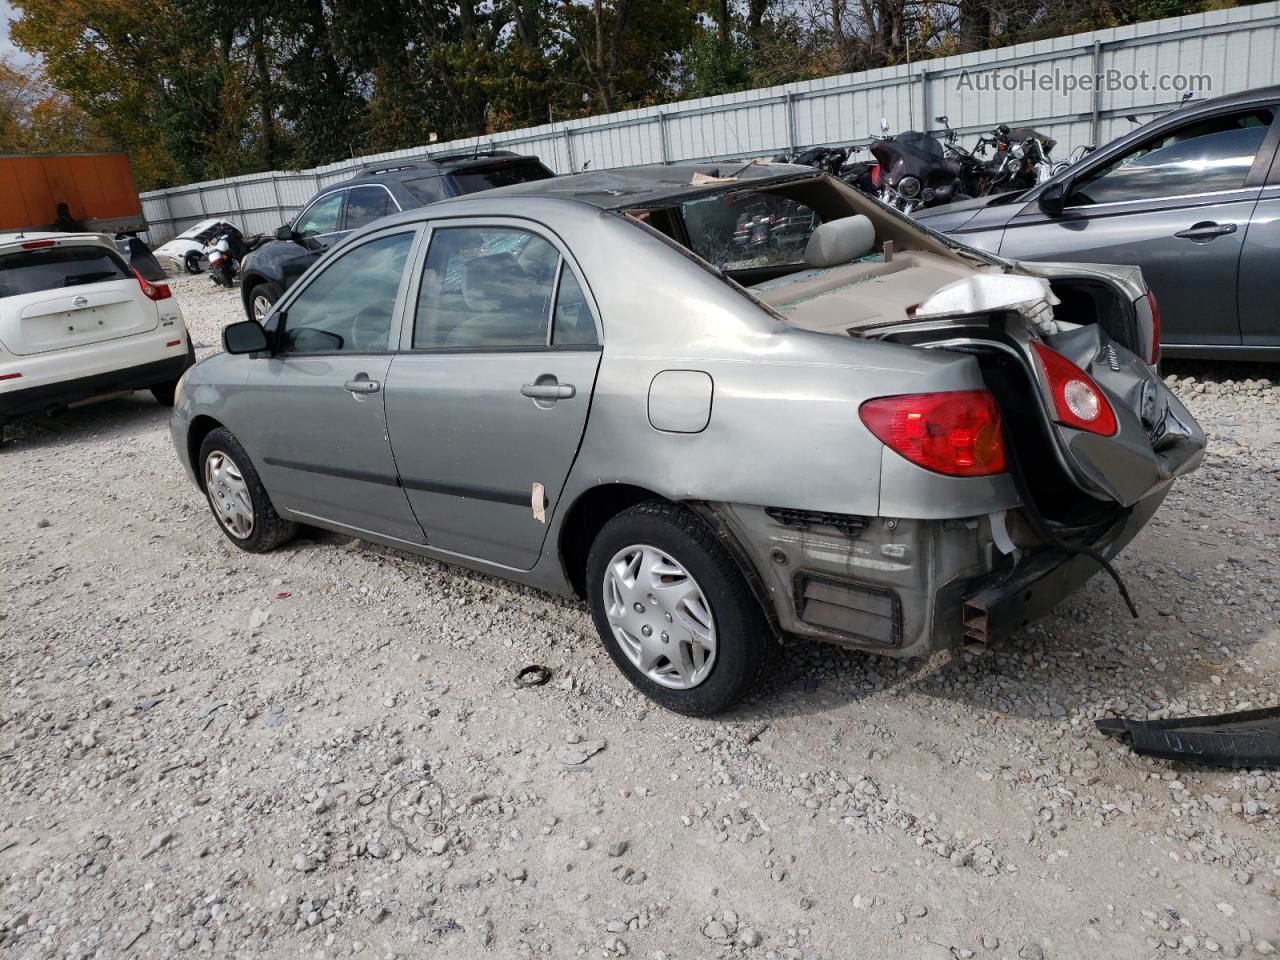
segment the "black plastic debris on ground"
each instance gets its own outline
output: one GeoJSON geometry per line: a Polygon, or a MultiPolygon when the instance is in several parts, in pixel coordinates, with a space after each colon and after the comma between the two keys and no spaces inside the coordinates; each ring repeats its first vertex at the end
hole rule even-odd
{"type": "Polygon", "coordinates": [[[1208,716],[1176,718],[1150,721],[1133,720],[1125,718],[1105,718],[1095,722],[1100,733],[1119,739],[1131,738],[1134,751],[1141,755],[1166,759],[1242,767],[1280,767],[1280,706],[1208,716]]]}

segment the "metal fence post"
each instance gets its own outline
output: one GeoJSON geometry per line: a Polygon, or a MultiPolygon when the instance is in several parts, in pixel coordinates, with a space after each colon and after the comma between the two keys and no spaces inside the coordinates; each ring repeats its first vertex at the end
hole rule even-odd
{"type": "Polygon", "coordinates": [[[662,163],[665,165],[671,164],[670,152],[666,122],[666,115],[659,110],[656,114],[656,118],[659,128],[660,143],[662,163]]]}
{"type": "Polygon", "coordinates": [[[573,146],[572,129],[567,126],[563,128],[567,158],[569,168],[568,172],[571,173],[577,172],[577,166],[573,146]]]}
{"type": "Polygon", "coordinates": [[[921,69],[920,73],[921,87],[922,119],[922,125],[921,129],[926,132],[930,129],[931,115],[929,89],[929,71],[926,69],[921,69]]]}
{"type": "Polygon", "coordinates": [[[1100,145],[1100,119],[1102,90],[1100,81],[1101,71],[1102,43],[1095,39],[1092,45],[1093,92],[1092,99],[1091,134],[1092,142],[1095,146],[1100,145]]]}
{"type": "Polygon", "coordinates": [[[797,148],[797,139],[796,122],[794,104],[794,92],[788,90],[785,95],[785,106],[787,129],[787,140],[790,152],[795,152],[797,148]]]}

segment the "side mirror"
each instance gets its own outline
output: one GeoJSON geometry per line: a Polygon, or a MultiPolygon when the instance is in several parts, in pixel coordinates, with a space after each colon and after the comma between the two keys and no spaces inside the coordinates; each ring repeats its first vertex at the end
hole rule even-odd
{"type": "Polygon", "coordinates": [[[223,348],[229,354],[249,354],[270,351],[270,345],[265,331],[257,321],[246,320],[228,325],[223,331],[223,348]]]}
{"type": "Polygon", "coordinates": [[[1048,186],[1039,195],[1038,202],[1040,209],[1050,216],[1060,216],[1063,212],[1070,185],[1068,180],[1048,186]]]}
{"type": "Polygon", "coordinates": [[[291,225],[286,224],[279,227],[275,232],[275,236],[276,240],[289,241],[293,240],[295,235],[291,225]]]}

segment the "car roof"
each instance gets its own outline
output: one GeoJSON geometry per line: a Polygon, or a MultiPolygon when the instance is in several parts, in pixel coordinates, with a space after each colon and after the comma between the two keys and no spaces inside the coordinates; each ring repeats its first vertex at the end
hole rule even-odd
{"type": "Polygon", "coordinates": [[[47,240],[62,241],[75,240],[90,241],[116,250],[115,242],[109,235],[97,233],[74,232],[26,231],[0,233],[0,246],[19,246],[24,243],[47,240]]]}
{"type": "Polygon", "coordinates": [[[720,162],[627,167],[579,173],[492,189],[476,197],[457,197],[442,202],[449,204],[482,198],[487,202],[517,197],[535,197],[574,200],[608,210],[656,206],[723,189],[735,183],[757,186],[818,177],[822,174],[812,167],[740,159],[720,162]],[[693,183],[695,175],[711,178],[700,184],[693,183]]]}
{"type": "Polygon", "coordinates": [[[440,176],[476,168],[488,168],[508,165],[514,162],[541,162],[536,156],[520,154],[511,151],[495,150],[473,152],[462,154],[446,154],[398,160],[390,160],[382,164],[370,165],[349,179],[326,186],[320,192],[329,192],[333,190],[368,184],[390,184],[423,177],[440,176]]]}
{"type": "MultiPolygon", "coordinates": [[[[1261,102],[1280,100],[1280,85],[1272,85],[1201,100],[1192,100],[1180,108],[1174,108],[1170,112],[1185,116],[1206,112],[1212,112],[1224,107],[1243,106],[1261,102]]],[[[1169,115],[1164,113],[1162,117],[1169,115]]]]}

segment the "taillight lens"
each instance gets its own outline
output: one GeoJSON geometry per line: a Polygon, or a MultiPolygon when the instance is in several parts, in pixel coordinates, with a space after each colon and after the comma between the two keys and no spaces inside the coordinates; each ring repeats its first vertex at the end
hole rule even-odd
{"type": "Polygon", "coordinates": [[[144,278],[134,267],[132,270],[139,283],[144,296],[153,301],[159,301],[167,299],[172,296],[171,288],[166,283],[153,283],[144,278]]]}
{"type": "Polygon", "coordinates": [[[1117,430],[1117,422],[1111,405],[1096,383],[1083,371],[1063,355],[1037,342],[1033,342],[1033,347],[1048,381],[1055,408],[1055,418],[1059,423],[1103,436],[1113,436],[1117,430]]]}
{"type": "Polygon", "coordinates": [[[50,239],[40,240],[24,242],[20,245],[22,249],[41,249],[54,247],[57,241],[50,239]]]}
{"type": "Polygon", "coordinates": [[[994,397],[986,390],[973,390],[891,396],[865,401],[859,409],[860,418],[870,431],[887,446],[911,462],[940,474],[961,477],[983,476],[1005,472],[1006,464],[1003,434],[999,412],[994,397]]]}
{"type": "Polygon", "coordinates": [[[1146,296],[1152,316],[1152,342],[1149,363],[1153,366],[1159,362],[1161,351],[1161,319],[1157,300],[1152,290],[1148,289],[1146,296]]]}
{"type": "Polygon", "coordinates": [[[870,180],[874,186],[879,187],[881,182],[881,169],[878,164],[872,166],[870,169],[870,180]]]}

